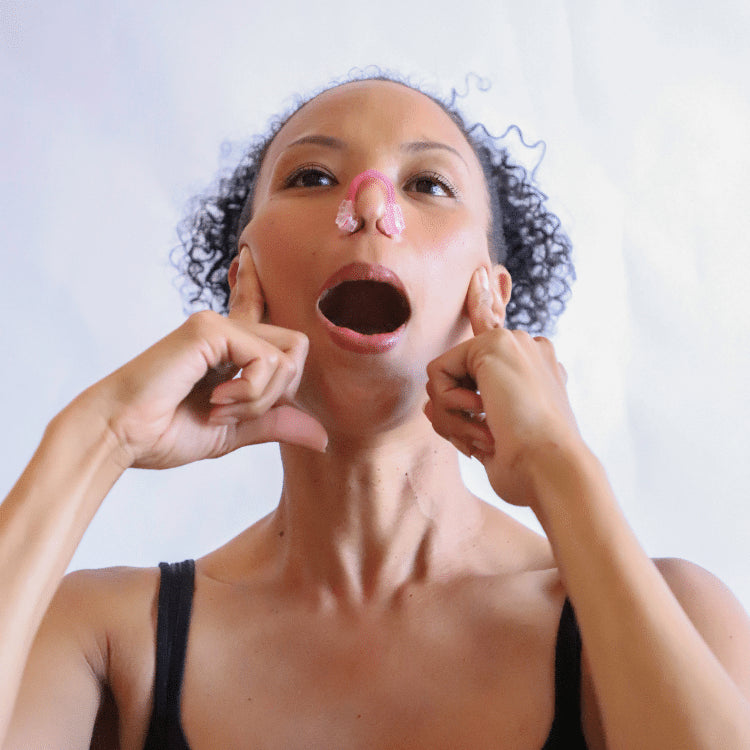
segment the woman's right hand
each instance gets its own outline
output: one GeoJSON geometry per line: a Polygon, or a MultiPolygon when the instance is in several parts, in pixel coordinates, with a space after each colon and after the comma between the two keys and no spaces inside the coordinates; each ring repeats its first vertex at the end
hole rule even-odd
{"type": "Polygon", "coordinates": [[[103,416],[120,444],[124,465],[142,468],[167,468],[226,454],[246,445],[280,440],[323,452],[328,438],[323,426],[313,417],[291,405],[301,378],[309,342],[303,333],[260,323],[264,308],[263,295],[249,254],[245,249],[240,255],[228,318],[207,310],[195,314],[169,335],[79,396],[103,416]]]}

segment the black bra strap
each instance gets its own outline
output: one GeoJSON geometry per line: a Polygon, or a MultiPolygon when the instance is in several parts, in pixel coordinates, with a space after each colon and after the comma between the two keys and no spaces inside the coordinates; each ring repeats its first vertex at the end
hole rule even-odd
{"type": "Polygon", "coordinates": [[[161,579],[158,604],[153,712],[144,750],[159,748],[181,747],[184,742],[180,720],[180,699],[194,588],[194,560],[187,560],[181,563],[160,563],[161,579]]]}
{"type": "Polygon", "coordinates": [[[567,597],[562,610],[558,632],[555,657],[555,712],[551,730],[543,750],[552,750],[552,748],[585,748],[586,746],[581,724],[581,640],[573,608],[567,597]]]}

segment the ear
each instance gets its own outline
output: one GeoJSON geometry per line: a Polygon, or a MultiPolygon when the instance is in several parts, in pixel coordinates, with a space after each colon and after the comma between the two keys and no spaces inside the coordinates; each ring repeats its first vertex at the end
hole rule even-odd
{"type": "Polygon", "coordinates": [[[493,294],[493,309],[505,322],[505,310],[511,296],[512,288],[512,282],[511,277],[504,265],[497,264],[492,267],[490,275],[490,283],[493,294]]]}
{"type": "Polygon", "coordinates": [[[228,303],[228,307],[231,309],[234,300],[237,281],[237,277],[239,269],[239,252],[234,257],[230,264],[227,275],[227,279],[230,289],[230,295],[228,303]]]}

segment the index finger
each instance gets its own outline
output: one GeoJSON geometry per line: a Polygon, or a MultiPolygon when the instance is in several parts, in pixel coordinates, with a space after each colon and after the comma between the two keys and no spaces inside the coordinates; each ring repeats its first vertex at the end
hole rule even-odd
{"type": "Polygon", "coordinates": [[[238,258],[238,266],[235,281],[230,300],[229,318],[242,323],[254,325],[260,322],[265,310],[265,301],[252,257],[248,248],[244,245],[240,251],[238,258]]]}
{"type": "Polygon", "coordinates": [[[467,294],[467,309],[473,332],[475,336],[492,329],[502,327],[502,322],[497,315],[493,307],[494,297],[490,287],[489,275],[486,268],[482,266],[474,271],[472,276],[467,294]]]}

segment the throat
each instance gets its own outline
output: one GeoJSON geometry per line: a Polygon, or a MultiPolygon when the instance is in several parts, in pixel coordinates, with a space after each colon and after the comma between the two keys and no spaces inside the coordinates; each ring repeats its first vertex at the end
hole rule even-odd
{"type": "Polygon", "coordinates": [[[337,447],[315,465],[317,457],[285,445],[281,450],[285,471],[284,491],[274,521],[278,541],[284,552],[286,574],[298,582],[300,589],[328,600],[355,607],[376,601],[391,601],[407,584],[428,580],[436,570],[444,571],[460,563],[459,550],[466,548],[468,537],[476,536],[481,527],[481,502],[463,486],[453,447],[438,438],[434,449],[408,458],[409,448],[397,454],[370,456],[374,460],[351,462],[336,455],[337,447]]]}

